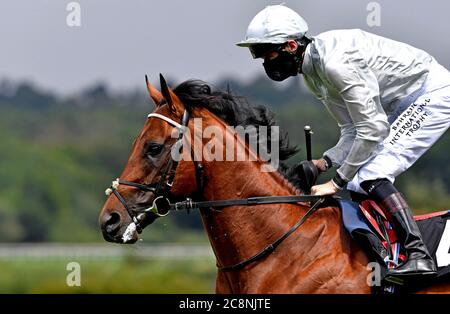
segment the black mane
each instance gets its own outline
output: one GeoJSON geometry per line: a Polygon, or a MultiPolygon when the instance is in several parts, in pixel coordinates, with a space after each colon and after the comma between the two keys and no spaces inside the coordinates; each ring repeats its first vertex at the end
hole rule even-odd
{"type": "MultiPolygon", "coordinates": [[[[258,138],[258,141],[267,141],[268,147],[270,152],[270,127],[276,125],[273,112],[265,106],[255,105],[250,105],[244,97],[232,95],[229,90],[226,92],[218,90],[212,90],[208,84],[200,80],[189,80],[182,83],[175,88],[174,92],[188,109],[195,107],[203,107],[216,115],[226,123],[231,126],[267,126],[269,129],[267,138],[262,139],[258,138]]],[[[288,168],[284,162],[299,151],[298,147],[289,145],[287,132],[280,132],[279,146],[279,155],[280,161],[278,171],[288,179],[295,186],[299,189],[298,178],[293,168],[288,168]]]]}

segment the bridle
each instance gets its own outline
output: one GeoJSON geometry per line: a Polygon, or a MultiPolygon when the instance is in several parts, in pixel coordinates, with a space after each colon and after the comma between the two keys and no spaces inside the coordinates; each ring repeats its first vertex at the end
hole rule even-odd
{"type": "MultiPolygon", "coordinates": [[[[304,202],[314,202],[308,211],[303,215],[299,221],[280,237],[273,242],[258,253],[238,263],[227,266],[217,266],[220,271],[231,271],[240,269],[251,263],[264,257],[273,252],[280,243],[301,226],[312,213],[323,204],[327,197],[323,196],[301,195],[273,196],[252,197],[244,199],[236,199],[205,201],[194,201],[190,198],[187,198],[183,201],[171,203],[169,199],[171,189],[178,164],[179,157],[175,160],[169,156],[167,163],[159,182],[155,184],[145,184],[117,179],[113,181],[111,186],[105,190],[107,196],[114,194],[119,201],[124,207],[134,223],[138,234],[142,232],[141,224],[146,220],[149,212],[158,217],[167,216],[171,210],[189,210],[205,208],[220,208],[232,206],[251,206],[265,204],[295,203],[304,202]],[[139,210],[137,214],[132,210],[118,190],[119,185],[131,186],[147,192],[152,192],[155,196],[152,206],[148,208],[139,210]]],[[[188,110],[184,110],[181,124],[163,115],[156,113],[150,113],[147,118],[157,118],[165,121],[178,129],[179,133],[177,140],[173,145],[172,149],[176,148],[179,153],[188,123],[190,115],[188,110]]],[[[197,186],[196,195],[202,189],[203,175],[203,167],[194,157],[193,151],[191,148],[191,156],[194,163],[197,186]]]]}
{"type": "MultiPolygon", "coordinates": [[[[165,168],[159,182],[151,184],[143,184],[119,179],[119,178],[113,181],[111,186],[105,190],[105,193],[108,197],[112,192],[124,207],[134,223],[139,234],[142,232],[141,223],[147,218],[147,214],[151,213],[158,217],[162,217],[167,216],[171,208],[171,204],[169,200],[170,190],[172,186],[178,164],[179,158],[173,159],[170,154],[165,168]],[[151,207],[140,210],[137,214],[133,211],[118,190],[119,185],[131,186],[147,192],[151,192],[156,196],[151,207]]],[[[147,118],[157,118],[165,121],[178,129],[179,134],[177,139],[171,148],[172,153],[174,150],[179,152],[183,140],[184,134],[188,124],[190,115],[188,110],[185,110],[183,114],[181,124],[163,115],[156,113],[150,113],[147,118]]],[[[196,171],[196,178],[201,178],[197,174],[202,170],[201,165],[192,158],[194,162],[196,171]]],[[[197,184],[197,189],[200,187],[197,184]]]]}

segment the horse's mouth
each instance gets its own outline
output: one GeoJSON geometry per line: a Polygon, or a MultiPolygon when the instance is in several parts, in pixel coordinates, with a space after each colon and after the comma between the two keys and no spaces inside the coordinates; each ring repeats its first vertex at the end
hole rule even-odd
{"type": "Polygon", "coordinates": [[[153,203],[149,202],[143,203],[143,202],[131,207],[130,205],[131,213],[125,212],[120,212],[116,210],[107,215],[104,222],[101,222],[101,228],[104,239],[109,242],[121,244],[131,244],[136,243],[139,239],[139,235],[145,227],[153,223],[158,216],[149,210],[153,203]]]}
{"type": "Polygon", "coordinates": [[[126,227],[124,226],[120,227],[120,229],[117,233],[113,235],[110,233],[103,231],[103,238],[108,242],[122,244],[132,244],[136,242],[139,238],[139,234],[138,234],[136,226],[134,222],[129,223],[126,227]],[[120,231],[125,230],[122,232],[120,231]]]}

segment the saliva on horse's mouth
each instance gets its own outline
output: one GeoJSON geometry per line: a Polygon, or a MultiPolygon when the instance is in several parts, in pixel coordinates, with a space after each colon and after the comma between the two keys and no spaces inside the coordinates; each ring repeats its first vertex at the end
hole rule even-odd
{"type": "Polygon", "coordinates": [[[146,212],[139,214],[136,219],[138,224],[134,221],[133,221],[129,224],[122,235],[121,239],[123,244],[132,244],[136,242],[139,238],[139,234],[141,234],[143,229],[154,221],[154,219],[152,219],[152,215],[149,215],[148,212],[146,212]]]}
{"type": "Polygon", "coordinates": [[[137,227],[135,223],[136,222],[131,222],[127,227],[123,234],[121,238],[123,244],[130,244],[134,243],[138,240],[138,236],[137,227]]]}

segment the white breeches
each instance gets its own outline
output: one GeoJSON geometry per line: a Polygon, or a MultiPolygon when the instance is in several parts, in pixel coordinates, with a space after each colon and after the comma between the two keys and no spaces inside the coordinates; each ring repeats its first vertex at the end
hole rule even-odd
{"type": "Polygon", "coordinates": [[[361,189],[360,185],[363,181],[383,178],[387,179],[393,183],[396,177],[402,173],[414,164],[446,131],[450,125],[450,86],[448,86],[429,92],[427,87],[435,85],[432,80],[438,80],[443,78],[430,71],[425,88],[421,95],[411,104],[406,104],[406,109],[388,118],[391,124],[389,136],[381,143],[377,152],[365,165],[360,168],[357,174],[352,181],[348,183],[347,189],[360,193],[367,194],[361,189]]]}

